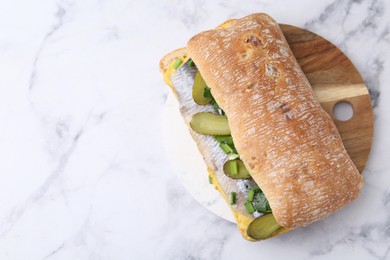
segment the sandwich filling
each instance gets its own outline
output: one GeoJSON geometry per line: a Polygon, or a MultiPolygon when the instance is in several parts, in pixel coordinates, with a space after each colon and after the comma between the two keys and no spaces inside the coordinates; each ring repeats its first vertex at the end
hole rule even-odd
{"type": "MultiPolygon", "coordinates": [[[[243,162],[240,160],[240,156],[235,148],[233,139],[230,132],[227,119],[224,112],[219,106],[213,97],[210,89],[203,79],[199,71],[197,71],[194,80],[192,95],[194,102],[201,106],[211,105],[214,111],[212,112],[200,112],[193,115],[190,124],[191,129],[197,133],[212,136],[218,142],[220,149],[229,157],[223,166],[223,170],[224,174],[233,179],[252,179],[243,162]]],[[[243,206],[248,214],[253,214],[254,217],[258,217],[265,213],[271,213],[272,211],[264,194],[257,184],[252,185],[254,186],[245,187],[247,195],[243,206]]],[[[173,72],[186,63],[190,67],[196,67],[193,61],[187,57],[178,57],[171,65],[168,74],[173,72]]],[[[237,203],[237,192],[233,191],[229,195],[229,202],[234,208],[237,203]]],[[[213,176],[209,176],[210,183],[218,186],[217,182],[213,176]]]]}
{"type": "Polygon", "coordinates": [[[179,99],[180,109],[185,120],[191,128],[191,133],[202,153],[208,167],[209,177],[209,181],[221,194],[232,210],[241,233],[247,240],[253,240],[253,236],[248,236],[249,225],[254,222],[254,219],[269,219],[267,226],[271,228],[263,239],[288,230],[281,227],[275,220],[272,215],[272,211],[264,194],[251,177],[244,164],[240,159],[240,156],[235,147],[233,138],[231,137],[227,118],[225,114],[213,97],[210,88],[208,88],[196,66],[188,56],[182,56],[171,62],[170,66],[164,71],[164,80],[172,89],[179,99]],[[263,218],[268,215],[272,217],[263,218]]]}

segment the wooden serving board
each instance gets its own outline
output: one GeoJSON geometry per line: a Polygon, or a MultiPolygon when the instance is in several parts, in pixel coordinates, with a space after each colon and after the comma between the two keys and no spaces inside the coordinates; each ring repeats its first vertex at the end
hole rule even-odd
{"type": "Polygon", "coordinates": [[[339,131],[347,151],[360,172],[362,172],[367,162],[372,144],[374,123],[373,110],[368,90],[362,78],[357,70],[350,60],[334,45],[325,39],[307,30],[289,25],[279,24],[296,58],[302,69],[312,86],[317,98],[326,112],[332,117],[339,131]],[[333,113],[333,109],[336,103],[344,101],[352,105],[353,109],[353,117],[346,121],[341,121],[336,118],[333,113]]]}

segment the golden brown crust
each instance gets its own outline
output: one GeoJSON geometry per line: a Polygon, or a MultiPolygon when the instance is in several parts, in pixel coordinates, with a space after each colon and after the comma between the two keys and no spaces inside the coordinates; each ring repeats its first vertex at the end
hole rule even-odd
{"type": "Polygon", "coordinates": [[[184,56],[187,54],[186,49],[187,48],[179,48],[181,49],[177,49],[167,54],[161,59],[159,64],[160,70],[161,73],[164,74],[168,67],[170,63],[176,59],[178,57],[184,56]]]}
{"type": "Polygon", "coordinates": [[[362,178],[347,153],[334,123],[315,98],[310,85],[295,59],[281,30],[276,22],[266,14],[255,14],[233,21],[229,28],[206,31],[195,36],[188,42],[187,51],[197,65],[217,102],[227,115],[234,142],[241,158],[268,199],[274,215],[280,225],[290,228],[304,226],[331,214],[356,198],[363,183],[362,178]]]}

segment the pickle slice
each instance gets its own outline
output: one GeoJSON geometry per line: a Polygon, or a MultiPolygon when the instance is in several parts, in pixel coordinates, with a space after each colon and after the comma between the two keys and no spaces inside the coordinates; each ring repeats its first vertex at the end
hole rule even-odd
{"type": "Polygon", "coordinates": [[[251,178],[251,176],[247,170],[244,164],[241,160],[230,160],[226,162],[223,167],[225,175],[226,175],[231,178],[236,179],[247,179],[251,178]],[[236,163],[237,165],[238,170],[237,174],[232,173],[232,169],[231,165],[233,164],[236,163]]]}
{"type": "Polygon", "coordinates": [[[281,227],[281,228],[277,230],[277,231],[272,234],[272,237],[286,233],[290,231],[291,229],[283,227],[281,227]]]}
{"type": "Polygon", "coordinates": [[[205,112],[194,114],[190,122],[190,126],[192,130],[200,134],[209,135],[215,135],[219,136],[220,135],[230,135],[230,131],[227,118],[228,117],[205,112]]]}
{"type": "Polygon", "coordinates": [[[248,227],[247,232],[248,236],[249,236],[254,239],[259,240],[265,239],[277,234],[277,231],[283,227],[279,225],[276,221],[273,215],[274,214],[266,214],[252,221],[248,227]]]}
{"type": "Polygon", "coordinates": [[[206,105],[210,103],[212,99],[208,97],[205,97],[204,94],[205,89],[207,86],[204,80],[199,71],[198,71],[195,76],[195,78],[192,93],[193,98],[196,103],[200,105],[206,105]]]}

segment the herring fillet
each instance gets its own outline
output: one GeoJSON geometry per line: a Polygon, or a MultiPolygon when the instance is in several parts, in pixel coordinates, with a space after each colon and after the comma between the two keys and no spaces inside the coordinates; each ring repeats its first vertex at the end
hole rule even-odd
{"type": "MultiPolygon", "coordinates": [[[[249,188],[255,187],[255,182],[251,179],[247,180],[233,179],[225,175],[223,171],[223,166],[228,159],[228,155],[223,152],[218,143],[213,136],[199,134],[195,132],[190,128],[189,124],[193,115],[202,112],[210,112],[215,114],[215,110],[212,105],[199,105],[194,102],[192,95],[192,90],[195,76],[198,70],[195,66],[191,67],[186,63],[172,74],[171,79],[174,88],[176,92],[181,114],[184,120],[187,125],[191,135],[195,141],[199,150],[201,153],[207,166],[214,171],[216,179],[222,188],[225,195],[229,198],[231,192],[236,192],[236,204],[232,207],[240,213],[251,218],[261,216],[262,214],[256,212],[252,214],[247,213],[244,204],[246,200],[249,188]]],[[[205,173],[205,179],[207,176],[205,173]]]]}

